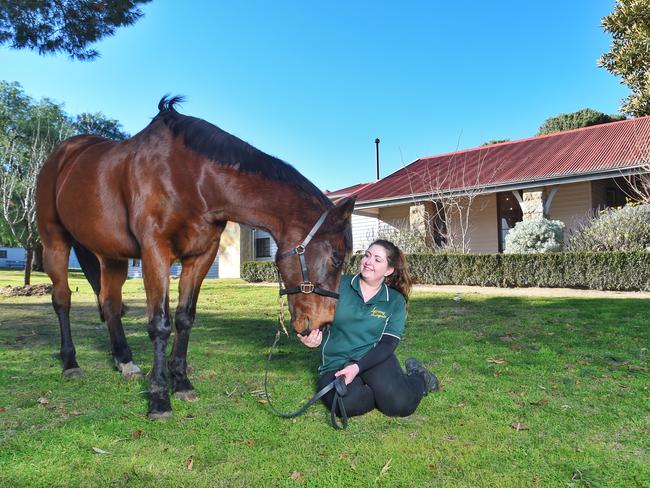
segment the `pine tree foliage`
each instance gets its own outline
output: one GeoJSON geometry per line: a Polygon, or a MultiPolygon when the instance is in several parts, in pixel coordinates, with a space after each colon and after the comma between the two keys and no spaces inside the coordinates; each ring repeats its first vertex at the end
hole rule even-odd
{"type": "Polygon", "coordinates": [[[152,0],[0,0],[0,44],[6,44],[13,48],[37,50],[41,55],[62,52],[67,53],[71,58],[81,60],[92,60],[99,55],[98,51],[87,46],[105,37],[113,35],[118,27],[131,25],[144,15],[138,6],[152,0]]]}

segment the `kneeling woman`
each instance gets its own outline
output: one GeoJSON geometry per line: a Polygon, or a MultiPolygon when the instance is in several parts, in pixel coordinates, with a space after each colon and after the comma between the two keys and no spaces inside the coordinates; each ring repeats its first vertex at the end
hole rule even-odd
{"type": "MultiPolygon", "coordinates": [[[[317,347],[322,344],[317,391],[340,376],[344,376],[348,391],[342,400],[349,416],[361,415],[375,408],[390,416],[407,416],[413,413],[424,395],[438,389],[438,381],[435,375],[425,369],[417,360],[410,358],[405,361],[407,375],[402,369],[394,353],[403,334],[407,312],[406,305],[411,286],[403,253],[393,243],[383,240],[377,240],[371,244],[362,258],[359,273],[353,276],[343,276],[339,288],[340,297],[334,320],[324,338],[321,330],[312,331],[308,336],[297,336],[307,347],[317,347]]],[[[332,391],[322,399],[331,409],[334,392],[332,391]]]]}

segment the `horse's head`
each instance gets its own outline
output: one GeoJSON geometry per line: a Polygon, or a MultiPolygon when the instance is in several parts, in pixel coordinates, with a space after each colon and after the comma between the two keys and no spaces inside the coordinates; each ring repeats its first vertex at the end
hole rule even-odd
{"type": "Polygon", "coordinates": [[[345,257],[351,251],[352,241],[350,216],[354,208],[355,197],[350,197],[340,201],[324,215],[321,223],[316,222],[312,229],[313,237],[302,236],[309,241],[304,247],[295,245],[300,243],[286,243],[294,248],[283,247],[275,259],[286,288],[293,327],[299,333],[305,334],[333,321],[337,299],[328,295],[337,294],[345,257]]]}

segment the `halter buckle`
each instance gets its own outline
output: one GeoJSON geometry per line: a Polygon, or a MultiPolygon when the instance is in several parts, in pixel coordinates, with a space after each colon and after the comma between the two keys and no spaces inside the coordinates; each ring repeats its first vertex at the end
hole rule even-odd
{"type": "Polygon", "coordinates": [[[310,282],[304,282],[299,284],[301,293],[305,294],[309,294],[313,292],[314,292],[314,284],[310,282]]]}
{"type": "Polygon", "coordinates": [[[305,250],[305,246],[301,245],[298,245],[295,249],[296,254],[300,255],[304,254],[305,250]]]}

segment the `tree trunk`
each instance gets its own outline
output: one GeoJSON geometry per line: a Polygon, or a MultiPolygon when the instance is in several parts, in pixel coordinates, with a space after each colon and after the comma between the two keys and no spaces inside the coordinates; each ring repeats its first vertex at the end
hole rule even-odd
{"type": "Polygon", "coordinates": [[[31,271],[33,259],[33,255],[34,253],[33,249],[28,249],[26,255],[26,259],[24,277],[24,284],[25,286],[30,285],[31,277],[31,271]]]}
{"type": "Polygon", "coordinates": [[[41,243],[40,243],[35,246],[34,251],[32,269],[32,271],[37,271],[42,272],[44,271],[43,264],[43,247],[41,243]]]}

